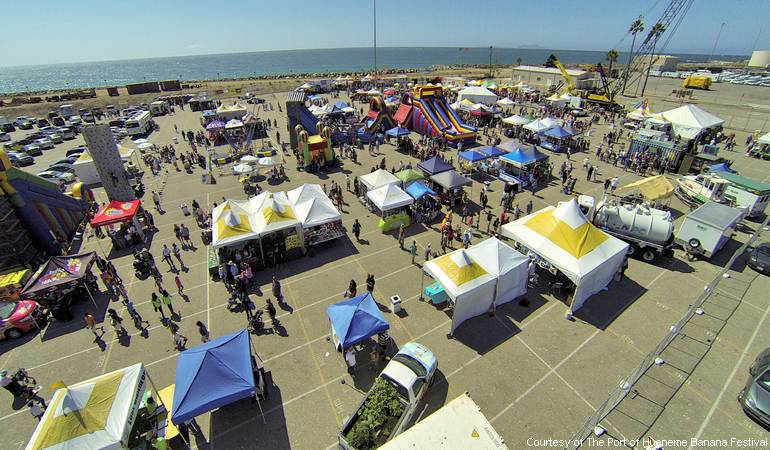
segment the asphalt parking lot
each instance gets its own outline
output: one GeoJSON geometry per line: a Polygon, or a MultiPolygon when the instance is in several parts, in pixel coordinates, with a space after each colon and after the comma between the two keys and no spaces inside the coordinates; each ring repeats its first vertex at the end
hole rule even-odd
{"type": "MultiPolygon", "coordinates": [[[[438,380],[429,392],[425,416],[465,391],[469,392],[510,448],[526,448],[550,439],[567,439],[668,331],[739,246],[758,225],[749,221],[714,261],[687,261],[679,251],[674,259],[662,259],[653,265],[632,259],[625,278],[589,300],[573,321],[565,320],[566,305],[544,287],[527,293],[528,307],[512,302],[499,309],[494,316],[483,315],[465,323],[449,338],[450,314],[420,299],[421,271],[392,234],[380,233],[376,217],[348,193],[342,217],[347,228],[358,218],[363,227],[361,240],[343,238],[307,257],[256,274],[263,293],[252,297],[259,308],[270,295],[269,279],[275,274],[282,282],[287,306],[277,315],[282,325],[278,332],[252,336],[252,342],[270,374],[270,398],[261,404],[264,418],[255,404],[244,401],[198,418],[206,438],[195,442],[199,448],[321,449],[334,446],[342,420],[353,411],[385,363],[359,355],[359,364],[352,376],[329,340],[330,330],[325,308],[340,299],[351,277],[362,285],[368,272],[376,276],[375,298],[383,306],[394,293],[403,298],[404,315],[385,313],[396,345],[415,340],[431,348],[439,360],[438,380]]],[[[712,313],[725,322],[706,355],[649,428],[637,420],[645,406],[638,402],[608,418],[610,428],[629,438],[639,433],[660,439],[763,438],[768,433],[744,415],[735,399],[752,360],[770,339],[767,323],[769,279],[746,268],[741,257],[728,278],[721,281],[718,292],[723,309],[712,313]]],[[[152,324],[146,336],[129,326],[130,339],[115,340],[112,331],[105,335],[106,347],[98,347],[78,317],[94,306],[83,302],[71,323],[53,323],[40,334],[0,343],[0,368],[26,367],[38,380],[49,398],[48,386],[55,381],[75,382],[143,361],[157,387],[173,384],[177,357],[170,335],[148,302],[155,283],[134,278],[130,254],[111,254],[141,315],[152,324]]],[[[186,270],[181,273],[188,299],[172,296],[182,334],[191,338],[188,347],[198,343],[195,321],[205,321],[213,338],[245,327],[245,314],[228,312],[226,288],[207,276],[205,247],[193,219],[183,215],[178,205],[196,200],[202,205],[245,197],[237,179],[231,175],[218,176],[216,185],[202,185],[198,168],[192,175],[172,169],[166,178],[146,175],[147,190],[162,189],[165,214],[154,214],[158,229],[150,244],[160,268],[168,268],[157,256],[163,243],[174,242],[173,223],[185,223],[191,230],[196,249],[183,253],[186,270]]],[[[377,157],[360,152],[358,166],[345,159],[342,171],[324,177],[295,171],[292,156],[286,166],[290,181],[266,189],[287,190],[305,183],[344,183],[344,174],[363,175],[384,156],[389,168],[411,159],[385,144],[377,157]]],[[[9,396],[0,405],[0,440],[9,448],[23,448],[37,424],[22,405],[11,405],[9,396]]],[[[197,113],[185,111],[156,119],[161,128],[148,138],[158,145],[170,144],[174,128],[199,130],[197,113]]],[[[533,196],[527,192],[515,197],[522,207],[531,198],[535,210],[565,199],[555,178],[533,196]]],[[[730,153],[740,174],[766,181],[769,164],[730,153]]],[[[437,227],[411,226],[407,243],[414,239],[420,247],[440,248],[437,227]]],[[[581,165],[583,153],[573,156],[579,192],[600,195],[603,184],[586,182],[581,165]]],[[[599,164],[602,182],[606,176],[620,176],[622,185],[640,177],[599,161],[591,154],[591,161],[599,164]]],[[[81,138],[47,152],[32,168],[63,157],[64,150],[80,143],[81,138]]],[[[82,249],[110,253],[109,241],[89,235],[82,249]]],[[[489,202],[498,214],[502,183],[494,180],[489,202]]],[[[278,119],[278,128],[285,138],[285,117],[276,110],[259,114],[262,118],[278,119]]],[[[688,209],[675,197],[670,204],[679,222],[688,209]]],[[[100,318],[108,306],[104,291],[97,298],[100,318]]],[[[468,197],[477,201],[481,185],[474,183],[468,197]]],[[[173,287],[173,273],[164,271],[164,286],[173,287]]],[[[564,155],[550,155],[558,168],[564,155]]]]}

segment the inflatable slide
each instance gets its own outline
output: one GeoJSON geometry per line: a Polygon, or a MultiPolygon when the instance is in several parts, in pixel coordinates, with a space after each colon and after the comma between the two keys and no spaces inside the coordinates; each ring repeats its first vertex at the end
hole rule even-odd
{"type": "Polygon", "coordinates": [[[396,125],[388,110],[382,97],[380,96],[373,96],[370,101],[370,109],[367,115],[363,118],[361,123],[362,127],[357,131],[357,137],[364,143],[369,143],[374,135],[380,131],[384,132],[396,125]]]}
{"type": "Polygon", "coordinates": [[[463,123],[459,116],[448,105],[442,94],[442,87],[436,86],[416,86],[412,102],[413,110],[411,116],[412,129],[424,135],[445,137],[449,146],[456,147],[461,141],[464,145],[476,142],[476,128],[463,123]]]}

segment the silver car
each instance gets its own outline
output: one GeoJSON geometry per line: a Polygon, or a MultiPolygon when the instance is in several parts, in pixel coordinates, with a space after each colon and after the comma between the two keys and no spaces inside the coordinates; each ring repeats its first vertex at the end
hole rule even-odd
{"type": "Polygon", "coordinates": [[[749,369],[749,377],[745,386],[738,395],[738,400],[745,413],[752,417],[765,427],[770,429],[770,347],[759,354],[749,369]]]}

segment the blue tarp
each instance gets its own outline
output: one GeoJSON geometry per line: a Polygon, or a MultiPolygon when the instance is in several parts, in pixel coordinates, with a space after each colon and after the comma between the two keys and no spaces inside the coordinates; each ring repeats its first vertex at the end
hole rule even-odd
{"type": "Polygon", "coordinates": [[[454,168],[451,165],[438,156],[434,156],[434,157],[422,162],[418,163],[417,167],[430,175],[432,175],[451,170],[454,168]]]}
{"type": "Polygon", "coordinates": [[[436,192],[431,189],[422,182],[421,181],[417,181],[412,183],[406,187],[405,191],[416,200],[420,200],[427,195],[437,196],[436,192]]]}
{"type": "Polygon", "coordinates": [[[344,108],[349,107],[349,105],[343,101],[338,101],[333,105],[337,108],[341,110],[344,108]]]}
{"type": "Polygon", "coordinates": [[[529,149],[524,149],[518,148],[513,151],[501,157],[504,161],[512,163],[515,165],[522,166],[548,158],[548,156],[533,148],[529,149]]]}
{"type": "Polygon", "coordinates": [[[729,167],[726,163],[718,163],[720,164],[716,164],[709,167],[710,172],[721,172],[736,173],[736,171],[735,171],[729,167]]]}
{"type": "Polygon", "coordinates": [[[172,421],[178,424],[215,409],[253,395],[256,389],[252,369],[249,336],[247,330],[243,329],[234,333],[220,337],[180,353],[177,364],[172,413],[172,421]]]}
{"type": "Polygon", "coordinates": [[[472,150],[470,151],[459,152],[459,158],[463,159],[472,163],[479,162],[487,158],[487,156],[483,154],[472,150]]]}
{"type": "Polygon", "coordinates": [[[377,334],[387,330],[389,326],[370,293],[367,293],[327,307],[327,313],[333,329],[342,346],[343,350],[355,345],[377,334]]]}
{"type": "Polygon", "coordinates": [[[400,127],[395,127],[386,131],[386,134],[393,137],[400,137],[407,136],[410,134],[410,130],[400,127]]]}
{"type": "Polygon", "coordinates": [[[558,125],[554,127],[547,130],[543,133],[544,135],[558,139],[564,139],[573,136],[573,133],[558,125]]]}
{"type": "Polygon", "coordinates": [[[507,154],[506,153],[506,152],[495,146],[488,146],[480,149],[478,151],[483,154],[488,156],[489,157],[495,157],[503,155],[507,154]]]}

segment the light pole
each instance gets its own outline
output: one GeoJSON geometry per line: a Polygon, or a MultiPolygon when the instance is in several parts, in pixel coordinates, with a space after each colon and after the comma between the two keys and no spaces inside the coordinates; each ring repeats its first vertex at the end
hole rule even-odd
{"type": "Polygon", "coordinates": [[[492,64],[492,58],[493,46],[490,46],[489,49],[489,77],[491,78],[493,77],[492,64]]]}
{"type": "Polygon", "coordinates": [[[373,41],[374,45],[373,49],[374,53],[374,84],[376,90],[378,77],[377,76],[377,29],[376,24],[377,26],[376,13],[376,0],[373,0],[373,29],[374,37],[373,41]]]}

